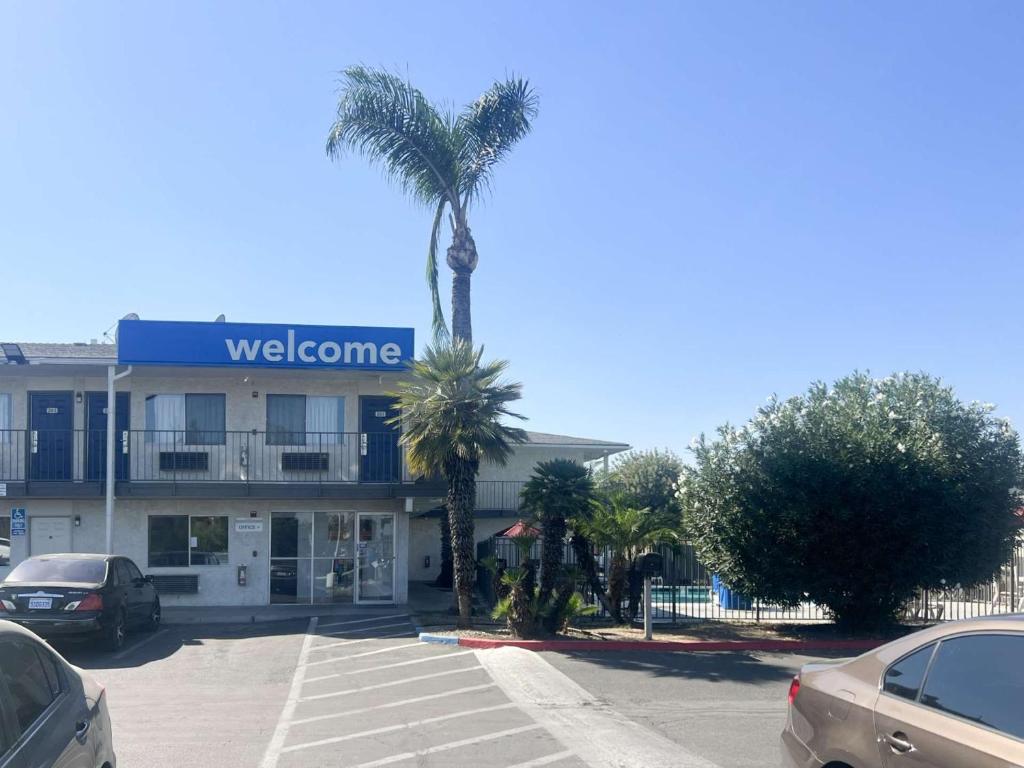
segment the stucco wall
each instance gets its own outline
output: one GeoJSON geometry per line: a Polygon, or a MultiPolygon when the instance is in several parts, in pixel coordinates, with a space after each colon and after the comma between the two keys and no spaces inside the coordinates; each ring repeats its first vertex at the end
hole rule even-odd
{"type": "MultiPolygon", "coordinates": [[[[195,595],[163,595],[164,605],[266,605],[269,601],[270,515],[271,511],[339,511],[396,513],[395,569],[396,603],[407,602],[408,558],[406,554],[409,534],[408,517],[401,500],[363,501],[318,501],[190,500],[119,500],[116,505],[114,532],[114,551],[135,561],[145,574],[198,574],[200,592],[195,595]],[[223,565],[191,566],[186,568],[148,567],[148,516],[153,515],[185,515],[223,515],[229,518],[229,563],[223,565]],[[252,511],[263,523],[263,532],[239,532],[235,530],[236,519],[250,520],[252,511]],[[237,585],[237,565],[248,566],[247,586],[237,585]]],[[[33,517],[80,517],[80,526],[72,526],[72,550],[76,552],[103,552],[105,547],[105,515],[102,500],[44,500],[26,499],[13,501],[11,506],[26,507],[29,529],[33,517]]],[[[11,562],[13,567],[30,554],[30,535],[12,538],[11,562]]]]}

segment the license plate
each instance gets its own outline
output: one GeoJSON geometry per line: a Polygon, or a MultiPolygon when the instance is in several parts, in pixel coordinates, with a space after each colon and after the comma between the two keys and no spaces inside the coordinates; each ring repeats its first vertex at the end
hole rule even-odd
{"type": "Polygon", "coordinates": [[[29,598],[29,610],[44,609],[52,609],[52,598],[29,598]]]}

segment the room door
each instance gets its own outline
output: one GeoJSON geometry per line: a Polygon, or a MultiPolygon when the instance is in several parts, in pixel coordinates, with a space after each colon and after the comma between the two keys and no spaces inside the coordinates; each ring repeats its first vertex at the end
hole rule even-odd
{"type": "MultiPolygon", "coordinates": [[[[103,392],[88,392],[87,397],[86,424],[86,480],[106,480],[106,462],[107,394],[103,392]]],[[[115,422],[115,480],[128,480],[129,452],[128,432],[130,428],[130,393],[120,391],[116,395],[115,422]]]]}
{"type": "Polygon", "coordinates": [[[34,556],[58,553],[67,553],[72,551],[71,536],[72,527],[70,517],[43,517],[29,516],[30,536],[30,555],[34,556]]]}
{"type": "Polygon", "coordinates": [[[72,392],[30,392],[29,397],[29,422],[30,480],[72,480],[73,432],[72,392]]]}
{"type": "Polygon", "coordinates": [[[399,426],[387,423],[400,413],[391,397],[365,396],[360,398],[360,482],[380,483],[401,481],[401,456],[398,443],[399,426]]]}

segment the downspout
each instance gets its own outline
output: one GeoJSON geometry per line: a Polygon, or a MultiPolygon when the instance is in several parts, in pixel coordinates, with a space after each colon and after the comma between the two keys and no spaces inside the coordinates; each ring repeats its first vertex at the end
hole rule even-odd
{"type": "Polygon", "coordinates": [[[114,467],[115,445],[115,430],[116,424],[115,413],[116,407],[115,382],[131,374],[132,370],[131,366],[119,374],[115,374],[116,365],[109,365],[107,373],[107,417],[106,440],[105,514],[106,534],[106,550],[107,554],[113,554],[113,521],[114,493],[116,477],[114,467]]]}

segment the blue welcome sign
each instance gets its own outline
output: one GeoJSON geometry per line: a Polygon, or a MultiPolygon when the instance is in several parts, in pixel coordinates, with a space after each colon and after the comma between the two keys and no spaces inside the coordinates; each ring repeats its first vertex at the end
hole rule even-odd
{"type": "Polygon", "coordinates": [[[118,329],[118,360],[120,364],[194,366],[393,370],[400,370],[412,359],[414,351],[414,330],[409,328],[259,324],[242,323],[121,320],[118,329]]]}

